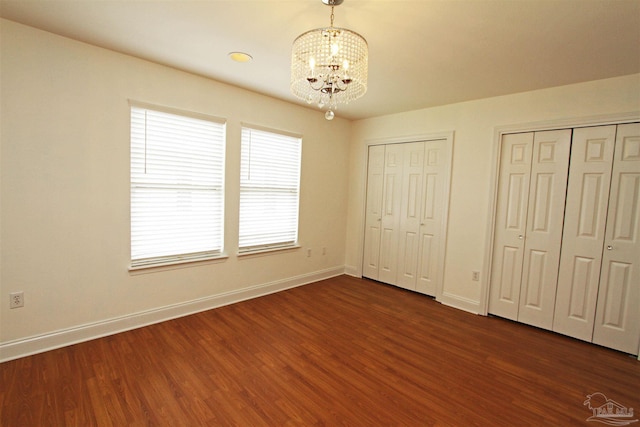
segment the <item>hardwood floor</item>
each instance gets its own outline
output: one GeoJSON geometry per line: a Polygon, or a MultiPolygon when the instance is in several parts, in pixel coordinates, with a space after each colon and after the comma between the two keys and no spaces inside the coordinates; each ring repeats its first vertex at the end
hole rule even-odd
{"type": "Polygon", "coordinates": [[[596,392],[640,413],[640,362],[624,354],[534,328],[495,318],[478,316],[441,305],[430,298],[376,282],[343,276],[287,291],[112,336],[0,364],[0,424],[4,426],[124,426],[145,425],[170,426],[400,425],[409,426],[585,426],[592,411],[583,404],[588,394],[596,392]]]}

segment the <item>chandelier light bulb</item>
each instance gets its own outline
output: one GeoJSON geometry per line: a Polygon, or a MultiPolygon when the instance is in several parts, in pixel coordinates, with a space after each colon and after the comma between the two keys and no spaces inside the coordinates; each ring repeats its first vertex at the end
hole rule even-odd
{"type": "Polygon", "coordinates": [[[338,53],[340,49],[340,47],[337,43],[333,43],[331,46],[331,56],[336,56],[338,53]]]}

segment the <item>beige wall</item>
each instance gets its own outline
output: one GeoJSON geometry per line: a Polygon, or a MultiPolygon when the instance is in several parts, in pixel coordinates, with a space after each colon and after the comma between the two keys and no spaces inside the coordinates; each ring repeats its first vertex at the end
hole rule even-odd
{"type": "Polygon", "coordinates": [[[440,301],[474,312],[483,312],[484,296],[487,289],[487,255],[490,239],[489,225],[492,221],[495,163],[497,130],[503,127],[533,128],[545,121],[549,124],[595,122],[623,116],[640,118],[640,74],[469,102],[357,121],[353,124],[349,170],[349,211],[347,220],[346,271],[355,275],[361,274],[362,253],[366,144],[369,140],[398,138],[409,135],[426,135],[447,131],[455,131],[454,142],[447,243],[443,288],[444,296],[440,301]],[[482,281],[476,282],[471,280],[472,270],[481,271],[482,281]]]}
{"type": "Polygon", "coordinates": [[[294,285],[343,272],[350,122],[339,118],[328,123],[321,112],[287,103],[187,73],[81,43],[4,20],[1,24],[1,167],[0,360],[19,353],[99,334],[180,313],[176,305],[193,303],[186,311],[294,285]],[[129,267],[129,99],[227,118],[226,228],[225,240],[228,259],[164,270],[130,274],[129,267]],[[236,255],[239,175],[239,143],[241,122],[303,134],[300,224],[301,249],[239,259],[236,255]],[[8,310],[9,292],[25,292],[25,308],[8,310]],[[31,337],[51,336],[62,334],[60,340],[42,338],[40,344],[19,347],[31,337]],[[126,320],[137,313],[157,314],[126,320]],[[270,284],[265,290],[251,288],[270,284]],[[312,257],[307,257],[307,248],[312,248],[312,257]],[[234,291],[251,290],[234,296],[234,291]],[[88,329],[84,335],[77,330],[88,329]]]}

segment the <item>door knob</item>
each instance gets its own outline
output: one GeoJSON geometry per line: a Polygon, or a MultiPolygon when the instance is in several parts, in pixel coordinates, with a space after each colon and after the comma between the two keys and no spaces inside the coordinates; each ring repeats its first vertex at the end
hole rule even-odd
{"type": "Polygon", "coordinates": [[[613,246],[612,245],[608,245],[607,248],[607,250],[612,250],[613,248],[613,246]]]}
{"type": "Polygon", "coordinates": [[[524,240],[524,236],[523,235],[519,235],[518,238],[522,240],[523,238],[524,240]]]}

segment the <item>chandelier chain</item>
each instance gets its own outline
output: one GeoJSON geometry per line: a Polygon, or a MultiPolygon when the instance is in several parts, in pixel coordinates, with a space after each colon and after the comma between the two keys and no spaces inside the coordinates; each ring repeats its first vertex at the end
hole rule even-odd
{"type": "Polygon", "coordinates": [[[332,28],[334,25],[334,6],[331,6],[330,25],[332,28]]]}

